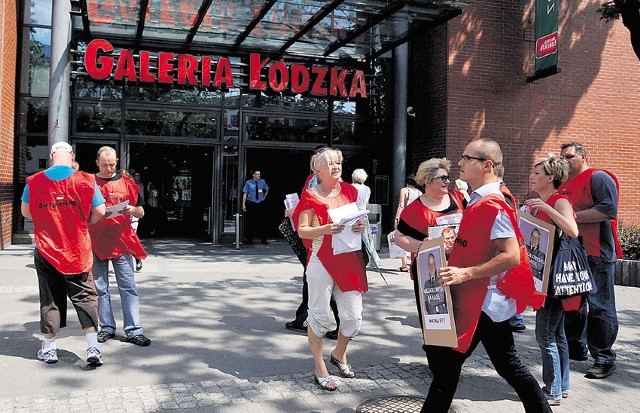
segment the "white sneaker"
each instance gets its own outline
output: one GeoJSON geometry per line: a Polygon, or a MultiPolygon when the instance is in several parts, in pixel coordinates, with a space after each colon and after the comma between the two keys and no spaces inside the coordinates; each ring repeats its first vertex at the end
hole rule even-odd
{"type": "Polygon", "coordinates": [[[42,348],[38,350],[37,354],[37,358],[42,361],[43,361],[48,364],[52,364],[58,362],[57,349],[52,349],[45,351],[42,348]]]}
{"type": "Polygon", "coordinates": [[[100,349],[96,347],[89,347],[87,350],[87,363],[92,366],[99,366],[103,365],[103,361],[102,354],[100,349]]]}

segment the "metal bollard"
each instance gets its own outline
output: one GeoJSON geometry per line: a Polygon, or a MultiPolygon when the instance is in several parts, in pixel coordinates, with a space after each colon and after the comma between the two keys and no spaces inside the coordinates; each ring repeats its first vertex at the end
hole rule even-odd
{"type": "Polygon", "coordinates": [[[236,212],[235,217],[235,248],[238,249],[240,248],[240,220],[241,214],[236,212]]]}

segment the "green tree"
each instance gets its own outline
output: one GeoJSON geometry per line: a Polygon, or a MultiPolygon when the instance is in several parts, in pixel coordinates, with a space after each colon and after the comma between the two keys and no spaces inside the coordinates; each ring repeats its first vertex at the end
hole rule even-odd
{"type": "Polygon", "coordinates": [[[613,0],[605,3],[596,11],[601,14],[601,18],[607,21],[616,20],[621,18],[624,25],[630,32],[632,48],[640,61],[640,0],[613,0]]]}

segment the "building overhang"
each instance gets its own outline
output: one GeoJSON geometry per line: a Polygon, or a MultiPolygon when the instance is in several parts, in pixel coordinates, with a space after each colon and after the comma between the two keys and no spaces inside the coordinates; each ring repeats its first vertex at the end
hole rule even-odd
{"type": "Polygon", "coordinates": [[[241,55],[256,53],[305,62],[339,62],[343,64],[364,63],[385,54],[399,45],[459,15],[467,4],[453,0],[324,0],[235,0],[218,1],[208,0],[71,0],[76,36],[87,43],[93,39],[104,38],[119,46],[136,49],[142,47],[189,53],[214,52],[218,54],[241,55]]]}

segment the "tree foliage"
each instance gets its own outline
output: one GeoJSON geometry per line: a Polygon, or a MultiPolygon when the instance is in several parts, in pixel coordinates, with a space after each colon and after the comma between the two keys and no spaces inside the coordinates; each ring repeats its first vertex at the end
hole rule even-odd
{"type": "Polygon", "coordinates": [[[640,61],[640,0],[613,0],[605,3],[596,11],[601,14],[601,18],[607,21],[617,20],[621,18],[624,25],[630,32],[632,48],[640,61]]]}

